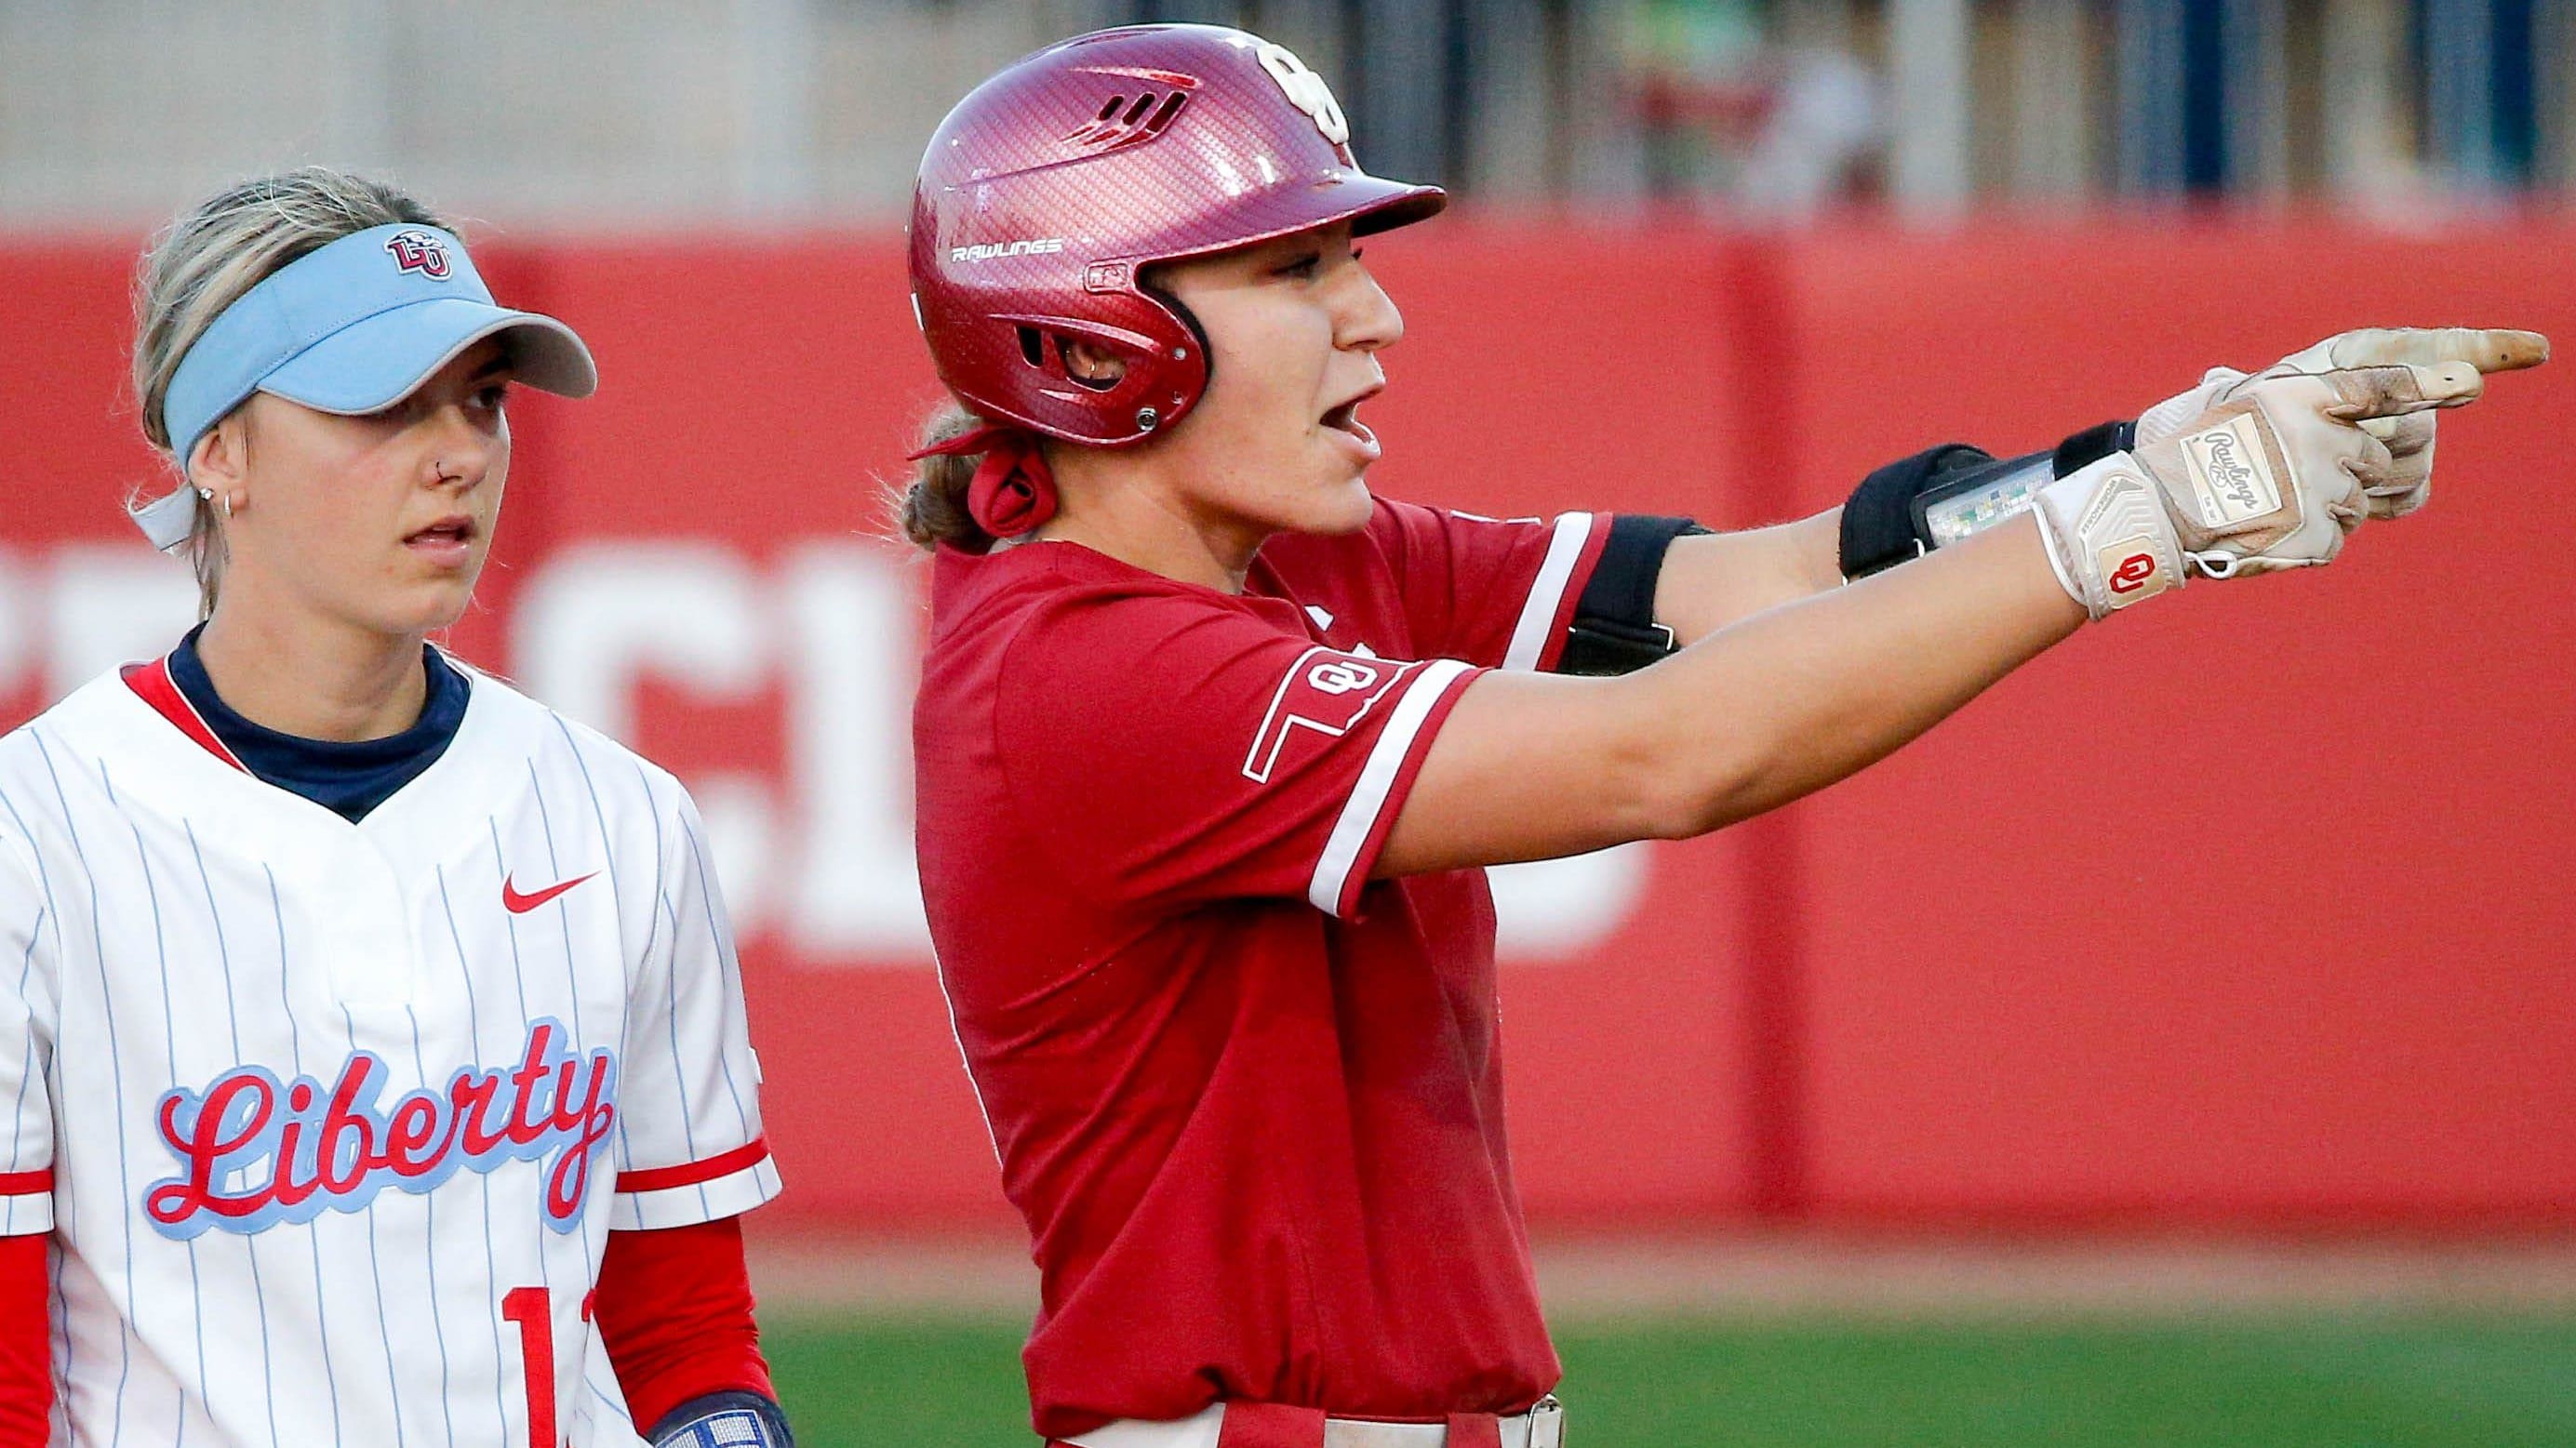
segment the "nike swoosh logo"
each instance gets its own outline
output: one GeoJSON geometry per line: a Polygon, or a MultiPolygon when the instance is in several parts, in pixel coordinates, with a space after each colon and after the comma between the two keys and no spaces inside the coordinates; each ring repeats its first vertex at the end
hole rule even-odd
{"type": "Polygon", "coordinates": [[[503,902],[507,910],[515,914],[524,914],[558,897],[595,876],[593,872],[533,892],[524,894],[516,890],[511,880],[505,876],[503,891],[503,902]]]}

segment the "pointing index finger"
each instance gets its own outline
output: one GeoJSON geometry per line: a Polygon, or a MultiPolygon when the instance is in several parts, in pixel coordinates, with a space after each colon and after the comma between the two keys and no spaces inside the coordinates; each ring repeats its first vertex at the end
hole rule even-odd
{"type": "Polygon", "coordinates": [[[2367,328],[2341,333],[2310,352],[2324,352],[2323,363],[2332,368],[2354,368],[2399,365],[2432,368],[2465,362],[2481,373],[2521,370],[2545,363],[2549,355],[2549,340],[2540,333],[2511,329],[2451,328],[2367,328]]]}
{"type": "Polygon", "coordinates": [[[2453,359],[2436,365],[2384,364],[2337,368],[2322,375],[2339,400],[2327,409],[2329,415],[2348,420],[2396,417],[2429,409],[2461,406],[2478,398],[2484,389],[2484,375],[2473,362],[2453,359]]]}

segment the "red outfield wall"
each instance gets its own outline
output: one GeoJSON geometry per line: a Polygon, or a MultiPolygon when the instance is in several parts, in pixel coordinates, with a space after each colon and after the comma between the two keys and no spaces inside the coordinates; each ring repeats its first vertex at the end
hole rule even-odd
{"type": "MultiPolygon", "coordinates": [[[[2576,363],[2515,379],[2446,432],[2436,507],[2363,535],[2348,562],[2315,576],[2204,588],[2077,638],[1902,755],[1802,806],[1703,842],[1622,852],[1507,880],[1506,1019],[1516,1151],[1533,1212],[1547,1221],[1682,1226],[1761,1213],[1929,1222],[2576,1223],[2576,889],[2576,670],[2576,513],[2559,439],[2576,403],[2576,363]]],[[[909,868],[904,731],[923,572],[866,534],[911,423],[937,395],[910,321],[892,237],[772,242],[494,244],[485,265],[503,294],[573,320],[600,354],[605,391],[584,405],[528,398],[499,560],[455,644],[678,768],[704,803],[737,905],[788,1212],[888,1227],[1007,1221],[922,938],[909,868]]],[[[1381,491],[1498,514],[1593,506],[1682,512],[1734,526],[1829,506],[1873,464],[1951,436],[2018,451],[2178,389],[2209,361],[2260,362],[2347,323],[2503,321],[2576,337],[2576,230],[2541,227],[2433,239],[2148,217],[1926,236],[1851,228],[1784,240],[1466,220],[1380,239],[1370,253],[1411,326],[1372,416],[1388,446],[1381,491]]],[[[0,498],[0,720],[15,720],[100,666],[164,646],[188,615],[188,589],[116,521],[114,499],[149,470],[120,394],[125,247],[112,243],[0,246],[0,396],[14,467],[0,498]]]]}

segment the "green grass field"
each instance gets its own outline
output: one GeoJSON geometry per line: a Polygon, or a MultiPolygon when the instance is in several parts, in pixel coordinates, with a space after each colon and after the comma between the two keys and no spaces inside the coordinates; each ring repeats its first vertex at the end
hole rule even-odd
{"type": "MultiPolygon", "coordinates": [[[[2186,1323],[1851,1324],[1830,1322],[1591,1322],[1559,1330],[1572,1448],[1773,1448],[1788,1445],[2052,1445],[2229,1448],[2576,1445],[2576,1317],[2343,1317],[2281,1314],[2186,1323]]],[[[896,1443],[981,1448],[1032,1448],[1017,1362],[1018,1326],[984,1319],[842,1319],[787,1315],[766,1329],[773,1365],[801,1443],[817,1448],[896,1443]]]]}

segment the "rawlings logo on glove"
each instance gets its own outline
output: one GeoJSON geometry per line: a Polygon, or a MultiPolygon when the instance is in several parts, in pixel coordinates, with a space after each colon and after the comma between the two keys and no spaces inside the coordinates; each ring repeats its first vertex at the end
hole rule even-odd
{"type": "Polygon", "coordinates": [[[2222,425],[2186,435],[2179,441],[2199,504],[2202,521],[2214,530],[2280,511],[2281,499],[2252,417],[2237,417],[2222,425]]]}

